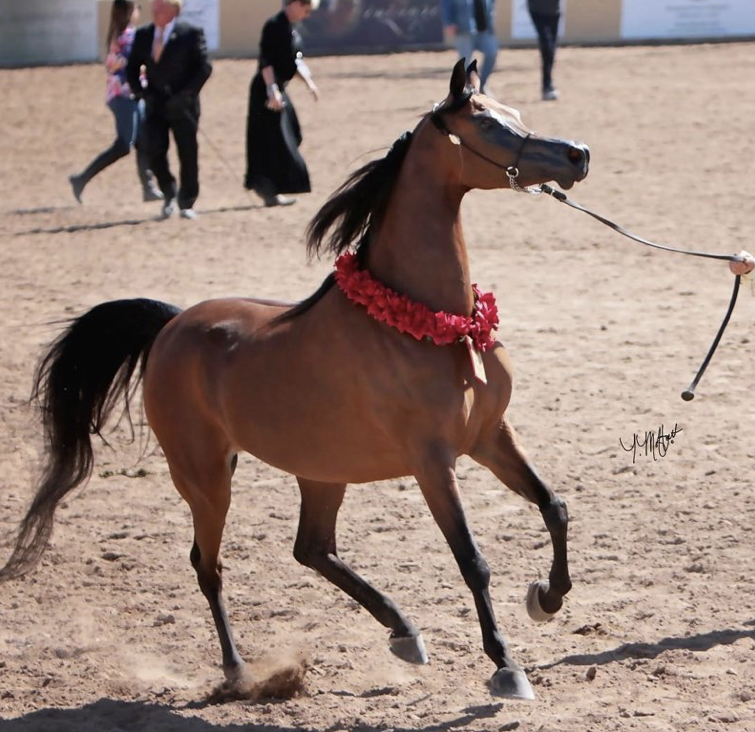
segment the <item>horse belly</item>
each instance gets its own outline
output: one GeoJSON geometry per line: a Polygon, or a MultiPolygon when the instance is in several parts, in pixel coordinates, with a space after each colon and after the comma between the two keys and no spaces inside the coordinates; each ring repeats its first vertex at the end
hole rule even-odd
{"type": "Polygon", "coordinates": [[[413,475],[422,452],[430,442],[443,442],[458,455],[467,452],[481,431],[497,426],[511,395],[511,382],[505,359],[499,354],[487,356],[488,385],[478,383],[466,371],[466,361],[417,375],[412,383],[396,383],[396,363],[364,365],[321,356],[316,367],[305,359],[291,360],[277,357],[268,347],[259,358],[245,358],[244,370],[225,381],[225,403],[234,444],[271,465],[305,478],[326,482],[357,483],[413,475]]]}
{"type": "Polygon", "coordinates": [[[277,416],[261,408],[251,419],[241,422],[234,431],[238,447],[273,466],[298,476],[322,482],[359,483],[398,477],[410,474],[412,470],[405,451],[396,437],[399,432],[387,437],[382,430],[369,421],[362,419],[357,411],[345,411],[332,407],[318,411],[312,403],[311,408],[291,410],[283,425],[277,416]]]}
{"type": "Polygon", "coordinates": [[[242,367],[230,371],[222,382],[222,403],[229,435],[235,447],[250,453],[273,466],[302,477],[325,482],[364,482],[407,475],[411,470],[407,459],[399,411],[389,403],[381,403],[373,392],[360,386],[342,363],[323,358],[317,368],[305,358],[291,359],[285,353],[277,354],[275,348],[266,347],[258,356],[245,356],[242,367]]]}

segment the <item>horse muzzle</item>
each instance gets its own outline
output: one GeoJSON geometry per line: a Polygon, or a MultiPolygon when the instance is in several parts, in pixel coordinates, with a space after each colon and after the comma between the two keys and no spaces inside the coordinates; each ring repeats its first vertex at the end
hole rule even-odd
{"type": "Polygon", "coordinates": [[[584,144],[573,142],[567,143],[565,152],[566,162],[566,169],[559,175],[555,179],[562,188],[568,189],[572,187],[574,183],[582,181],[587,176],[589,169],[590,152],[588,147],[584,144]]]}

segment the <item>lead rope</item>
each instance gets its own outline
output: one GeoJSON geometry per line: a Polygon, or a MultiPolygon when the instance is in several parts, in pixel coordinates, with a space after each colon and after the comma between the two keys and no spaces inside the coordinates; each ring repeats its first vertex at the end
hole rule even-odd
{"type": "MultiPolygon", "coordinates": [[[[720,254],[693,250],[685,250],[655,243],[638,236],[630,232],[614,222],[572,201],[561,191],[557,190],[546,184],[541,184],[539,188],[541,193],[547,194],[559,201],[587,214],[621,234],[644,245],[671,252],[712,259],[725,260],[731,262],[753,262],[753,256],[744,251],[739,254],[733,255],[720,254]]],[[[742,277],[736,273],[732,294],[726,314],[705,358],[688,388],[681,393],[682,400],[691,401],[694,397],[694,392],[706,369],[709,364],[727,326],[735,306],[742,277]]]]}
{"type": "MultiPolygon", "coordinates": [[[[462,146],[480,158],[505,171],[512,191],[534,195],[548,194],[559,201],[587,214],[621,234],[644,245],[671,252],[706,258],[755,264],[755,257],[744,251],[734,255],[729,255],[681,249],[655,243],[633,234],[614,222],[572,201],[563,193],[546,184],[522,186],[516,181],[520,173],[518,164],[526,144],[530,138],[531,132],[523,138],[513,165],[505,166],[493,160],[466,144],[461,137],[451,132],[441,117],[442,108],[437,104],[429,117],[440,132],[446,135],[453,144],[462,146]]],[[[694,397],[694,392],[708,365],[728,324],[736,302],[742,276],[735,273],[735,282],[727,312],[703,362],[688,388],[681,393],[682,400],[691,401],[694,397]]],[[[755,282],[753,282],[753,292],[755,295],[755,282]]]]}

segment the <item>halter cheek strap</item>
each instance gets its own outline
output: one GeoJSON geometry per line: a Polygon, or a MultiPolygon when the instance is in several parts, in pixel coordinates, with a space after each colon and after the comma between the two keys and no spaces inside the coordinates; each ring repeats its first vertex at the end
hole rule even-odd
{"type": "MultiPolygon", "coordinates": [[[[519,162],[532,133],[528,132],[521,140],[513,165],[503,165],[471,147],[458,135],[452,132],[445,123],[440,110],[436,107],[430,115],[430,119],[439,131],[451,139],[454,143],[462,146],[478,157],[498,168],[504,170],[508,178],[511,190],[533,194],[538,194],[542,192],[539,186],[529,187],[523,187],[518,184],[517,179],[520,173],[519,168],[519,162]]],[[[447,107],[443,112],[454,111],[447,107]]]]}
{"type": "Polygon", "coordinates": [[[506,168],[506,173],[509,180],[510,188],[515,191],[536,195],[542,193],[541,186],[530,186],[524,187],[520,186],[517,180],[520,172],[518,165],[525,146],[532,134],[529,131],[523,139],[516,157],[514,163],[510,166],[506,168]]]}

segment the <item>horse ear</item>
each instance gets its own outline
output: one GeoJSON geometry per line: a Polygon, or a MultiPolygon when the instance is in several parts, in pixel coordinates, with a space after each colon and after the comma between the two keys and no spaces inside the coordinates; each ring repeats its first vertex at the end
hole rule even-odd
{"type": "Polygon", "coordinates": [[[455,65],[452,72],[450,83],[450,92],[451,96],[454,100],[458,100],[463,96],[466,84],[465,62],[465,58],[461,58],[455,65]]]}
{"type": "Polygon", "coordinates": [[[471,85],[478,93],[481,88],[481,79],[477,67],[477,60],[475,58],[469,65],[466,70],[467,83],[471,85]]]}

